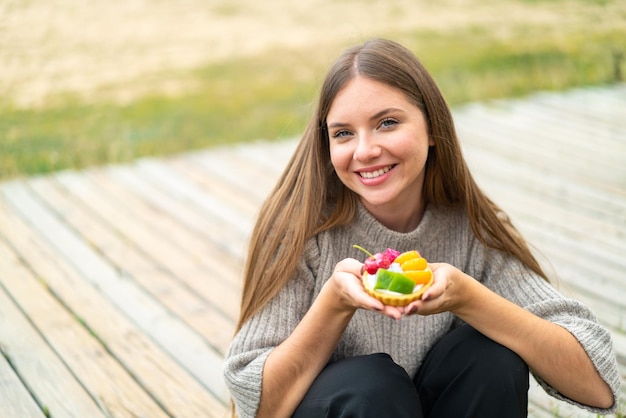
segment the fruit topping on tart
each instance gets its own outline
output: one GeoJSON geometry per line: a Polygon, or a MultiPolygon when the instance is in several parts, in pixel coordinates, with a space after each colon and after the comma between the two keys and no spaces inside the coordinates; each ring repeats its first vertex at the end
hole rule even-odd
{"type": "Polygon", "coordinates": [[[362,277],[364,287],[367,293],[387,305],[396,306],[405,306],[411,302],[419,299],[422,295],[433,283],[433,274],[426,259],[421,256],[418,251],[414,250],[401,253],[396,250],[388,248],[383,253],[377,253],[373,255],[358,245],[353,246],[369,255],[364,262],[362,277]]]}

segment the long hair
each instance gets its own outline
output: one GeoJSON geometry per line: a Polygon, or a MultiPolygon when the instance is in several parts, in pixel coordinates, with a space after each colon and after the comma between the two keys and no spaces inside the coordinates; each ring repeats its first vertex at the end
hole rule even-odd
{"type": "Polygon", "coordinates": [[[463,157],[450,110],[434,80],[411,51],[391,40],[375,39],[345,51],[330,69],[322,85],[315,113],[308,125],[295,151],[273,190],[262,206],[252,234],[244,274],[244,285],[237,331],[252,316],[271,300],[293,275],[307,240],[320,232],[349,223],[357,212],[358,196],[342,184],[331,165],[326,119],[334,98],[347,83],[356,76],[366,77],[399,89],[422,111],[427,122],[429,135],[436,145],[430,147],[426,163],[423,198],[426,203],[445,206],[459,205],[464,208],[474,233],[481,242],[490,247],[514,256],[542,277],[548,279],[524,240],[501,209],[482,192],[475,182],[463,157]]]}

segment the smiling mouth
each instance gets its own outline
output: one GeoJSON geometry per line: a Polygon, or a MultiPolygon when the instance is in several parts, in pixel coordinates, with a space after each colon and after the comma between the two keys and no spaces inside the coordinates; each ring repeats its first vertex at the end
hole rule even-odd
{"type": "Polygon", "coordinates": [[[366,179],[371,179],[376,178],[383,175],[391,170],[391,169],[395,166],[391,165],[374,171],[370,171],[366,172],[365,171],[357,173],[363,178],[366,179]]]}

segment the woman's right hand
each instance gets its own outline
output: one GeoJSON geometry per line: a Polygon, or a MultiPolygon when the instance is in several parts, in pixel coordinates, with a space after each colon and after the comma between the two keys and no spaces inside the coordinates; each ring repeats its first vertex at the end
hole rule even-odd
{"type": "Polygon", "coordinates": [[[364,264],[354,258],[347,258],[337,263],[331,277],[324,286],[330,286],[337,296],[337,308],[340,310],[348,310],[365,309],[379,312],[393,319],[401,319],[403,314],[402,310],[396,307],[385,305],[380,301],[367,294],[363,286],[361,273],[364,264]]]}

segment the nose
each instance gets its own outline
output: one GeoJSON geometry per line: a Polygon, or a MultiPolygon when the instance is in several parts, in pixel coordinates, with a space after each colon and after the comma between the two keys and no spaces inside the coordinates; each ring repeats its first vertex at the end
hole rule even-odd
{"type": "Polygon", "coordinates": [[[371,135],[365,134],[359,134],[353,156],[353,160],[363,162],[370,161],[380,156],[382,152],[382,148],[380,146],[371,135]]]}

